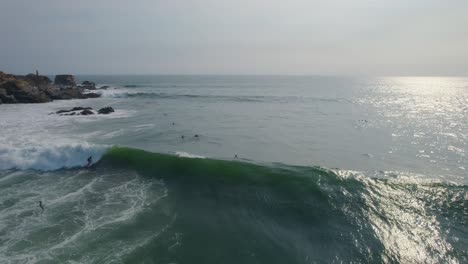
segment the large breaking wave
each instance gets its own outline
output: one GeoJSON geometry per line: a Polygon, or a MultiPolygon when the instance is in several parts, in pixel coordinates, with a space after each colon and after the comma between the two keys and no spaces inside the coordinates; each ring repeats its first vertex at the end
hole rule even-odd
{"type": "MultiPolygon", "coordinates": [[[[182,204],[185,220],[181,221],[179,228],[188,233],[194,232],[202,236],[186,243],[185,247],[198,247],[202,244],[215,248],[244,243],[243,247],[260,247],[258,254],[263,254],[263,260],[307,262],[310,258],[321,263],[332,259],[345,261],[370,262],[438,262],[459,263],[467,260],[467,231],[465,227],[467,223],[466,199],[468,187],[426,180],[417,180],[413,177],[395,176],[380,178],[367,177],[361,174],[347,171],[333,171],[317,167],[303,167],[280,165],[259,165],[235,161],[204,159],[194,159],[147,152],[142,150],[116,147],[109,150],[103,157],[100,166],[104,168],[119,168],[134,170],[144,177],[157,178],[166,181],[182,204]],[[239,237],[231,234],[243,229],[243,236],[239,237]],[[259,240],[263,241],[262,247],[254,242],[259,240]],[[227,240],[218,240],[225,235],[227,240]]],[[[200,262],[210,259],[201,257],[200,262]]]]}
{"type": "MultiPolygon", "coordinates": [[[[428,262],[463,263],[468,260],[466,237],[468,186],[418,179],[411,175],[394,173],[378,178],[366,176],[358,172],[276,164],[256,164],[233,160],[217,160],[179,153],[173,155],[154,153],[132,148],[83,145],[23,150],[3,150],[0,160],[3,168],[50,170],[82,166],[87,156],[95,155],[97,163],[92,172],[94,179],[87,185],[103,181],[110,185],[118,183],[118,192],[102,190],[85,191],[82,198],[95,202],[94,197],[104,197],[103,204],[96,204],[117,215],[116,221],[86,207],[84,220],[79,213],[75,218],[90,224],[46,251],[48,256],[58,254],[63,257],[63,247],[71,242],[79,247],[66,247],[70,255],[84,247],[88,255],[97,254],[96,259],[103,258],[102,252],[114,252],[114,258],[103,263],[115,261],[134,263],[152,262],[156,259],[186,263],[218,263],[227,257],[243,263],[257,263],[362,262],[411,263],[428,262]],[[141,239],[120,237],[126,246],[123,255],[113,251],[115,241],[104,238],[118,236],[129,226],[141,235],[141,239]],[[130,200],[132,204],[124,212],[130,216],[121,215],[111,210],[112,206],[125,206],[130,200]],[[163,183],[168,193],[152,190],[153,183],[163,183]],[[94,249],[85,247],[90,239],[102,245],[94,249]],[[155,206],[146,198],[155,191],[155,206]],[[157,218],[165,214],[163,223],[154,224],[157,218]],[[90,232],[102,233],[102,239],[93,237],[90,232]],[[128,177],[138,184],[134,186],[125,182],[128,177]],[[93,224],[103,222],[102,227],[93,224]]],[[[53,212],[56,201],[68,201],[71,195],[77,195],[75,191],[53,201],[45,201],[53,212]]],[[[70,177],[66,169],[50,173],[70,177]]],[[[75,180],[89,181],[78,173],[75,180]]],[[[91,262],[84,255],[76,261],[91,262]]],[[[12,181],[12,176],[2,176],[7,182],[12,181]]]]}

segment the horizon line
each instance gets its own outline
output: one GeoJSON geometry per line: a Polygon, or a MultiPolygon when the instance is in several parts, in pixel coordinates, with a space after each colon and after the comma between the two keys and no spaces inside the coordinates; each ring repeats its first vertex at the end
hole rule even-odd
{"type": "MultiPolygon", "coordinates": [[[[374,74],[322,74],[319,73],[315,74],[296,74],[292,73],[284,74],[266,73],[262,74],[240,73],[72,73],[68,72],[62,73],[43,73],[39,72],[39,75],[46,76],[53,76],[67,74],[77,76],[210,76],[233,77],[249,76],[254,77],[275,77],[273,76],[280,77],[333,77],[356,78],[361,78],[365,77],[370,78],[386,78],[409,77],[415,78],[419,77],[421,78],[425,77],[444,78],[468,78],[468,74],[466,75],[445,74],[439,75],[429,75],[419,74],[415,75],[409,74],[408,75],[402,74],[374,74]]],[[[0,69],[0,71],[8,74],[19,75],[35,74],[34,72],[24,73],[13,73],[4,71],[0,69]]]]}

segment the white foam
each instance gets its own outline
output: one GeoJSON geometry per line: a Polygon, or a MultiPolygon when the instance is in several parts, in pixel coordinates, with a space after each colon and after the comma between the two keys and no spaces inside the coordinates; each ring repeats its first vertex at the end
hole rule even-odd
{"type": "Polygon", "coordinates": [[[118,89],[113,89],[101,90],[97,92],[100,93],[102,97],[107,98],[124,98],[128,97],[128,94],[134,94],[138,93],[138,92],[127,89],[120,88],[118,89]]]}
{"type": "Polygon", "coordinates": [[[192,158],[197,158],[202,159],[206,158],[205,156],[197,155],[185,152],[178,151],[174,153],[179,157],[192,158]]]}
{"type": "Polygon", "coordinates": [[[80,144],[57,145],[37,146],[26,148],[16,148],[5,146],[0,146],[0,170],[9,169],[32,169],[48,171],[63,168],[72,168],[86,165],[88,157],[92,157],[94,162],[98,161],[105,152],[108,147],[104,146],[93,145],[85,142],[80,144]]]}
{"type": "MultiPolygon", "coordinates": [[[[89,171],[85,173],[72,171],[56,173],[45,173],[43,177],[31,177],[21,185],[17,184],[8,185],[0,194],[0,201],[16,201],[7,207],[0,208],[0,231],[5,239],[0,244],[0,263],[30,263],[49,262],[70,254],[76,254],[76,259],[76,263],[109,263],[120,262],[123,256],[143,245],[168,228],[174,222],[169,219],[153,225],[148,229],[135,230],[140,233],[117,242],[105,238],[113,234],[123,224],[135,224],[134,220],[139,214],[161,202],[168,196],[168,192],[163,182],[153,180],[148,181],[132,172],[104,174],[97,175],[89,171]],[[100,246],[90,249],[88,245],[90,239],[98,241],[100,246]],[[37,205],[38,201],[44,201],[45,210],[41,210],[37,205]],[[89,258],[89,256],[101,256],[98,261],[89,258]],[[85,249],[90,254],[77,254],[85,249]],[[51,229],[56,230],[67,230],[63,232],[50,232],[51,229]],[[48,236],[36,236],[44,233],[48,236]],[[20,242],[23,247],[18,249],[20,242]]],[[[28,174],[23,171],[14,174],[28,174]]]]}
{"type": "MultiPolygon", "coordinates": [[[[44,104],[1,105],[0,128],[1,133],[0,140],[0,170],[11,169],[21,169],[54,170],[62,168],[68,168],[86,165],[88,156],[92,156],[94,162],[98,161],[109,146],[92,144],[80,139],[63,129],[80,119],[86,119],[79,117],[74,119],[63,116],[55,115],[49,115],[49,113],[54,112],[59,108],[69,108],[77,104],[71,100],[69,101],[61,101],[44,104]]],[[[103,118],[109,118],[102,114],[103,118]]]]}

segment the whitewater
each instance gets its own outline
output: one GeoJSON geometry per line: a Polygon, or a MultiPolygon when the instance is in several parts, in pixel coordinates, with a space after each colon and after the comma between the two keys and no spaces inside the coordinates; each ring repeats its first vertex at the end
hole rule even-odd
{"type": "Polygon", "coordinates": [[[468,79],[431,77],[357,78],[286,76],[77,76],[81,80],[89,80],[110,87],[97,99],[56,101],[44,104],[0,105],[0,263],[6,263],[380,263],[466,263],[468,259],[468,161],[466,157],[468,137],[468,79]],[[98,108],[112,106],[116,111],[108,115],[62,116],[52,113],[78,106],[98,108]],[[93,157],[93,168],[84,168],[88,156],[93,157]],[[42,201],[46,209],[39,208],[38,201],[42,201]]]}

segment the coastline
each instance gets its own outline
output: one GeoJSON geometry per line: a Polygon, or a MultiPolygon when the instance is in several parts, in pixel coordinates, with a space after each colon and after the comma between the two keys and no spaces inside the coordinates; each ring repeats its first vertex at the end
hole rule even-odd
{"type": "Polygon", "coordinates": [[[98,93],[88,91],[93,90],[102,89],[96,87],[94,83],[86,81],[79,85],[77,84],[73,75],[56,75],[53,83],[48,77],[40,75],[36,72],[36,74],[28,74],[23,76],[10,74],[0,71],[0,104],[34,103],[44,103],[56,100],[81,99],[96,98],[102,96],[98,93]]]}

